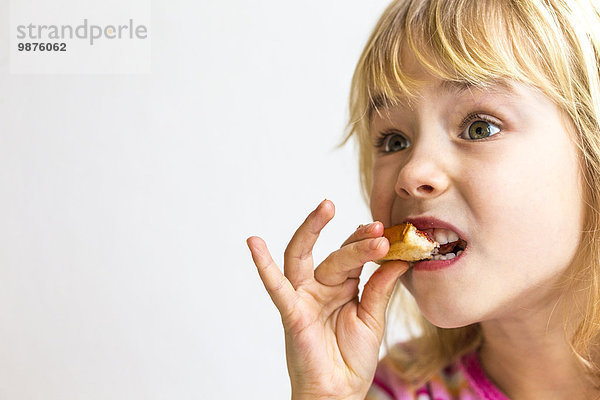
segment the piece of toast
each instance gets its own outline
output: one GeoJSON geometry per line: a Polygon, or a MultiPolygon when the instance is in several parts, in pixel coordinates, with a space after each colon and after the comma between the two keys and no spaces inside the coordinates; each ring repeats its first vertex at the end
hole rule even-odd
{"type": "Polygon", "coordinates": [[[385,227],[383,236],[387,238],[390,243],[390,248],[387,254],[383,258],[373,261],[379,264],[391,260],[414,261],[429,259],[433,257],[435,251],[439,248],[439,244],[428,237],[424,232],[420,231],[413,225],[409,223],[404,223],[386,228],[385,227]]]}

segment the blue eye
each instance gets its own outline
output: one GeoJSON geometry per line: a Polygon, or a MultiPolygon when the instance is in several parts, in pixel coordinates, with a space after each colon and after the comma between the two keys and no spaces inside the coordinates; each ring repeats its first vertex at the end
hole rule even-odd
{"type": "Polygon", "coordinates": [[[386,133],[380,133],[376,141],[375,147],[382,153],[391,153],[400,151],[405,149],[409,147],[410,143],[405,137],[397,133],[393,132],[388,132],[386,133]]]}

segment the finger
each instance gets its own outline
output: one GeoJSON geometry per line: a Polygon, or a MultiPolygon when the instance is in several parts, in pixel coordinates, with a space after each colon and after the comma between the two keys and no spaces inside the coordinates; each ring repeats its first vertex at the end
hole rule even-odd
{"type": "MultiPolygon", "coordinates": [[[[371,237],[380,237],[383,232],[383,226],[380,222],[376,221],[365,225],[360,225],[341,246],[342,248],[348,244],[371,237]]],[[[362,272],[363,268],[362,266],[353,270],[348,273],[348,279],[359,278],[362,272]]]]}
{"type": "Polygon", "coordinates": [[[366,225],[360,225],[348,238],[342,245],[341,247],[351,243],[371,237],[378,237],[382,236],[383,232],[383,223],[376,221],[366,225]]]}
{"type": "Polygon", "coordinates": [[[360,267],[355,269],[348,272],[348,279],[355,278],[359,278],[362,272],[363,268],[362,266],[360,267]]]}
{"type": "Polygon", "coordinates": [[[364,287],[362,296],[357,311],[357,315],[371,330],[379,335],[383,335],[385,323],[385,312],[390,298],[397,280],[402,275],[409,269],[409,263],[404,261],[391,261],[385,263],[375,271],[364,287]]]}
{"type": "MultiPolygon", "coordinates": [[[[345,246],[351,243],[370,237],[380,237],[383,231],[382,226],[383,226],[380,222],[376,221],[365,225],[359,225],[359,226],[342,245],[340,248],[345,246]]],[[[359,278],[362,272],[363,267],[362,266],[348,272],[347,279],[359,278]]]]}
{"type": "Polygon", "coordinates": [[[291,284],[283,274],[273,260],[267,248],[266,244],[260,237],[252,236],[246,240],[248,246],[251,252],[253,260],[258,270],[261,279],[273,302],[283,316],[293,305],[296,299],[295,291],[291,284]]]}
{"type": "Polygon", "coordinates": [[[323,200],[315,210],[311,212],[303,223],[298,229],[290,241],[284,253],[284,273],[287,278],[295,288],[306,282],[314,280],[314,266],[312,256],[312,251],[321,231],[328,222],[333,218],[335,211],[333,203],[328,200],[323,200]]]}
{"type": "Polygon", "coordinates": [[[332,253],[315,269],[314,276],[317,281],[328,286],[335,286],[342,283],[351,276],[355,276],[357,268],[362,268],[365,263],[382,257],[386,254],[389,249],[389,242],[385,237],[377,238],[365,239],[355,243],[351,243],[332,253]]]}

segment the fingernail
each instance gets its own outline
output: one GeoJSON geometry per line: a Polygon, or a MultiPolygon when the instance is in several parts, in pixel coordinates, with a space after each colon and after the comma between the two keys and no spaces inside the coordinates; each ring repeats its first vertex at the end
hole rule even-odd
{"type": "Polygon", "coordinates": [[[366,227],[366,232],[370,232],[369,233],[374,231],[376,226],[377,226],[377,222],[375,222],[368,224],[366,227]]]}
{"type": "Polygon", "coordinates": [[[370,245],[371,249],[378,249],[383,243],[386,239],[384,238],[379,238],[377,239],[372,241],[370,245]]]}

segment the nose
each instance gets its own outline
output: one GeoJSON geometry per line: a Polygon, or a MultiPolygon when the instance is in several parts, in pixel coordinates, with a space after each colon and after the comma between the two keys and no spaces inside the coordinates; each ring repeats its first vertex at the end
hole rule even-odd
{"type": "Polygon", "coordinates": [[[449,177],[447,173],[447,166],[444,161],[444,155],[434,151],[430,146],[429,150],[422,146],[419,148],[414,148],[407,163],[402,166],[398,174],[395,190],[398,195],[402,198],[408,199],[412,198],[423,199],[433,198],[437,197],[446,191],[449,186],[449,177]]]}

